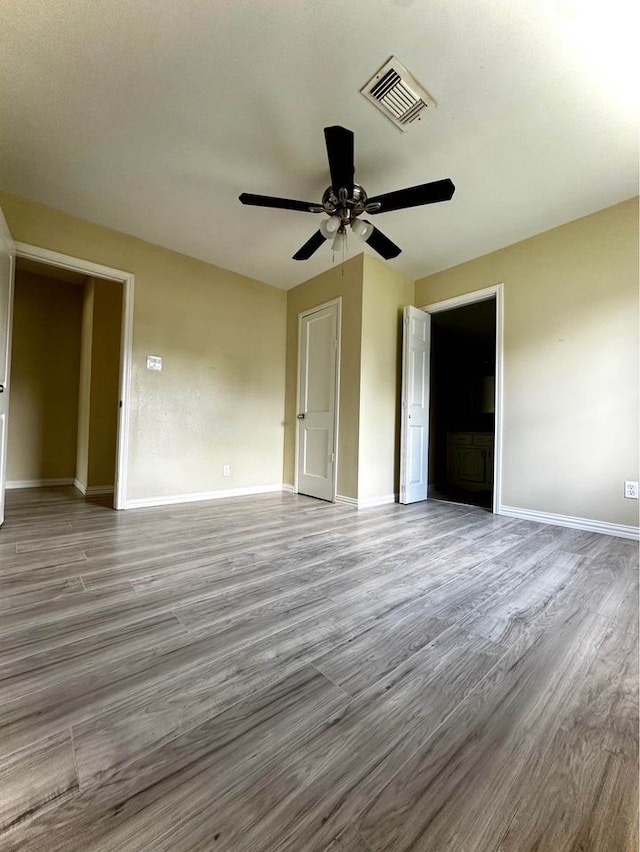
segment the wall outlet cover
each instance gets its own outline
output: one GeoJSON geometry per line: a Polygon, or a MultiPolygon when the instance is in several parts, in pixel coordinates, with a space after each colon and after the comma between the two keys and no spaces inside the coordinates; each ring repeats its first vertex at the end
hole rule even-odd
{"type": "Polygon", "coordinates": [[[638,499],[638,493],[639,483],[635,481],[625,481],[624,486],[624,492],[625,498],[638,499]]]}
{"type": "Polygon", "coordinates": [[[162,369],[162,356],[148,355],[146,361],[146,366],[148,370],[161,371],[162,369]]]}

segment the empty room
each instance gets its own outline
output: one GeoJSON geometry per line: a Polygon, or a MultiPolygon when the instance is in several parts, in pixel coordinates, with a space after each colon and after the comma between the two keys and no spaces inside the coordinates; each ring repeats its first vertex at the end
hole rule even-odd
{"type": "Polygon", "coordinates": [[[0,784],[0,849],[18,852],[638,852],[638,603],[640,381],[638,8],[625,0],[502,0],[185,1],[5,0],[0,31],[0,784]]]}

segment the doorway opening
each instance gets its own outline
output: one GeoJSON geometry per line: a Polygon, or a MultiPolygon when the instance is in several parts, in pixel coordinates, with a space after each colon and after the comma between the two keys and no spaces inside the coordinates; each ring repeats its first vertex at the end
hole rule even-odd
{"type": "Polygon", "coordinates": [[[428,478],[428,498],[478,506],[492,510],[494,497],[495,391],[496,361],[496,297],[431,314],[429,445],[428,478]]]}
{"type": "Polygon", "coordinates": [[[113,494],[113,509],[126,508],[126,471],[134,275],[18,242],[16,252],[12,333],[12,403],[9,417],[7,487],[73,484],[84,496],[113,494]]]}

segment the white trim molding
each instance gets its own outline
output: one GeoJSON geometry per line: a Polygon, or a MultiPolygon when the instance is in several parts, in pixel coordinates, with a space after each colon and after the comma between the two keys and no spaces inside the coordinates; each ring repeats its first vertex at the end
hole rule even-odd
{"type": "Polygon", "coordinates": [[[369,508],[391,504],[397,502],[399,498],[399,494],[387,494],[368,498],[358,499],[358,508],[369,508]]]}
{"type": "Polygon", "coordinates": [[[640,540],[640,528],[636,527],[588,519],[519,508],[502,505],[498,514],[519,519],[565,527],[612,536],[635,540],[640,540]]]}
{"type": "Polygon", "coordinates": [[[170,505],[185,503],[215,500],[233,497],[254,495],[266,493],[282,492],[283,488],[282,483],[272,485],[244,487],[212,491],[143,498],[129,499],[124,508],[128,509],[170,505]]]}
{"type": "Polygon", "coordinates": [[[492,511],[496,514],[501,514],[504,507],[501,506],[502,482],[503,409],[503,389],[504,327],[504,283],[497,284],[424,306],[420,309],[428,313],[432,314],[495,298],[496,304],[495,377],[495,414],[493,500],[492,511]]]}
{"type": "Polygon", "coordinates": [[[355,507],[358,508],[358,502],[357,498],[350,497],[341,495],[336,495],[334,502],[355,507]]]}
{"type": "Polygon", "coordinates": [[[294,487],[294,485],[289,483],[283,483],[281,487],[282,491],[285,493],[296,493],[294,487]]]}
{"type": "MultiPolygon", "coordinates": [[[[135,275],[131,273],[63,254],[43,248],[20,242],[15,242],[16,256],[22,258],[73,271],[89,276],[123,283],[123,305],[122,309],[119,396],[120,405],[118,414],[116,454],[116,475],[113,508],[124,509],[127,503],[126,497],[127,483],[132,357],[133,320],[135,275]]],[[[103,491],[91,491],[88,493],[108,493],[103,491]]]]}
{"type": "Polygon", "coordinates": [[[73,481],[73,486],[85,496],[101,495],[114,493],[114,485],[93,486],[89,486],[82,482],[76,478],[73,481]]]}
{"type": "Polygon", "coordinates": [[[74,485],[74,481],[73,476],[69,478],[57,478],[43,479],[7,481],[5,485],[6,489],[18,489],[27,488],[46,487],[69,486],[74,485]]]}
{"type": "Polygon", "coordinates": [[[353,506],[358,509],[372,508],[379,506],[391,504],[398,501],[398,494],[389,494],[379,496],[360,499],[340,495],[336,495],[335,502],[353,506]]]}

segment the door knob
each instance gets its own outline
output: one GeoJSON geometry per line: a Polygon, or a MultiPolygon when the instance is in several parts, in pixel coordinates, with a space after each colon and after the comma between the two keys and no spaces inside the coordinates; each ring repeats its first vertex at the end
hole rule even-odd
{"type": "Polygon", "coordinates": [[[297,414],[297,420],[301,420],[305,419],[305,413],[301,413],[297,414]]]}
{"type": "Polygon", "coordinates": [[[3,393],[5,389],[4,386],[5,385],[0,384],[0,393],[3,393]]]}

